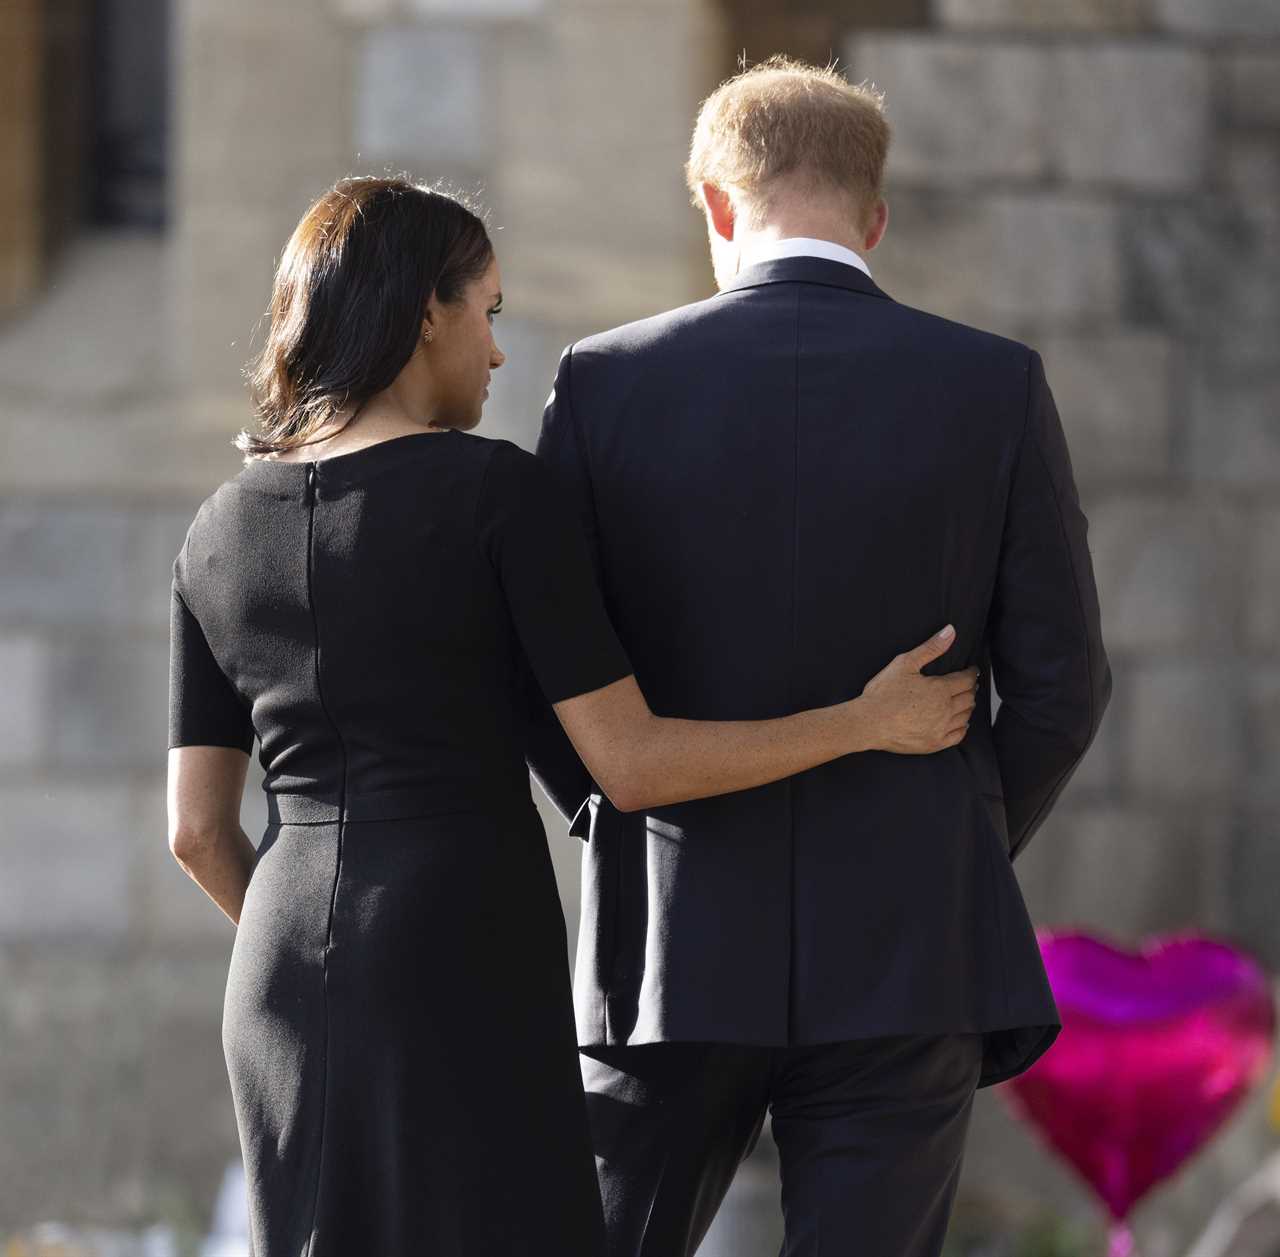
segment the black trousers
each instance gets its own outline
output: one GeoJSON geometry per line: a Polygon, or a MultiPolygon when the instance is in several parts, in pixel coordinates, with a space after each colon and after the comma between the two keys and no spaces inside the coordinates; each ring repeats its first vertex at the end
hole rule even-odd
{"type": "Polygon", "coordinates": [[[726,1044],[677,1043],[581,1049],[581,1065],[608,1229],[607,1257],[692,1257],[708,1230],[741,1161],[753,1150],[768,1110],[779,1154],[785,1234],[781,1257],[938,1257],[953,1204],[982,1056],[982,1036],[975,1034],[892,1036],[805,1047],[773,1048],[726,1044]]]}

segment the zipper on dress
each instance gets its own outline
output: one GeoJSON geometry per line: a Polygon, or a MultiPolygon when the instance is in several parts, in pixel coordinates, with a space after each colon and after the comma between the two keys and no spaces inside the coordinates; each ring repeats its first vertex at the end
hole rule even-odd
{"type": "Polygon", "coordinates": [[[314,1249],[318,1214],[320,1177],[324,1162],[330,1077],[331,1008],[328,982],[329,954],[333,945],[333,925],[342,867],[347,761],[341,734],[326,705],[321,681],[319,620],[314,598],[315,462],[308,462],[305,481],[305,502],[308,508],[306,546],[306,590],[313,628],[313,666],[317,701],[337,740],[342,761],[333,882],[331,888],[324,944],[321,953],[321,966],[325,1029],[322,1075],[321,1121],[319,1143],[320,1156],[316,1172],[312,1211],[311,1236],[307,1246],[308,1253],[314,1249]]]}
{"type": "Polygon", "coordinates": [[[314,591],[315,560],[316,462],[308,462],[305,483],[305,499],[308,509],[306,547],[306,563],[307,599],[313,627],[313,669],[316,697],[324,717],[332,730],[338,747],[341,763],[338,808],[338,831],[335,876],[331,894],[328,926],[325,947],[326,954],[332,944],[332,925],[341,869],[348,768],[347,750],[341,731],[326,702],[321,673],[321,638],[319,618],[314,591]]]}

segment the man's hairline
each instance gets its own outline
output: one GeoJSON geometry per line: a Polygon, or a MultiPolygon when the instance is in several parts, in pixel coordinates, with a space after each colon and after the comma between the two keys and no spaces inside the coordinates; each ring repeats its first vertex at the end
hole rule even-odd
{"type": "MultiPolygon", "coordinates": [[[[777,213],[777,203],[771,204],[761,190],[754,192],[740,184],[729,183],[721,184],[710,178],[699,178],[690,190],[696,207],[705,210],[701,190],[704,185],[710,185],[726,192],[736,194],[737,201],[753,225],[752,230],[758,230],[767,222],[759,217],[759,213],[777,213]]],[[[842,192],[852,199],[852,191],[820,177],[825,186],[821,188],[797,180],[791,190],[794,199],[813,199],[815,195],[820,195],[835,208],[842,192]]],[[[873,215],[876,206],[884,197],[883,189],[876,189],[868,203],[861,207],[861,218],[873,215]]],[[[763,188],[787,179],[790,171],[772,178],[763,188]]],[[[851,220],[859,228],[868,225],[856,218],[851,220]]]]}

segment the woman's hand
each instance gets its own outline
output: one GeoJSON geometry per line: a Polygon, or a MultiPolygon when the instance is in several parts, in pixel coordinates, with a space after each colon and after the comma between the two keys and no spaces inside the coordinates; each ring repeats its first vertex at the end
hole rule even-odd
{"type": "Polygon", "coordinates": [[[751,788],[787,777],[851,753],[876,749],[906,754],[929,754],[962,740],[974,702],[976,667],[939,677],[922,676],[921,668],[951,648],[953,631],[896,658],[867,685],[859,698],[770,720],[700,721],[654,716],[632,674],[600,689],[554,703],[554,710],[587,769],[617,809],[626,812],[751,788]]]}
{"type": "Polygon", "coordinates": [[[921,668],[947,651],[955,639],[951,625],[915,649],[896,657],[868,683],[855,703],[869,738],[864,748],[902,754],[929,754],[958,744],[967,734],[969,718],[976,704],[978,668],[972,667],[939,676],[923,676],[921,668]]]}
{"type": "Polygon", "coordinates": [[[196,745],[169,748],[167,796],[169,847],[176,860],[234,924],[238,925],[257,850],[240,826],[240,810],[250,756],[238,748],[196,745]]]}

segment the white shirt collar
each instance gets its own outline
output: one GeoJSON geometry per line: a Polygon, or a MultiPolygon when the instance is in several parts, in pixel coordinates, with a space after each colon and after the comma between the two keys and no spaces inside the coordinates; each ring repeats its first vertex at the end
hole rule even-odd
{"type": "Polygon", "coordinates": [[[742,252],[739,271],[758,263],[779,258],[803,256],[814,256],[839,262],[859,268],[870,277],[871,271],[864,259],[854,251],[836,243],[815,238],[799,237],[789,237],[761,242],[742,252]]]}

